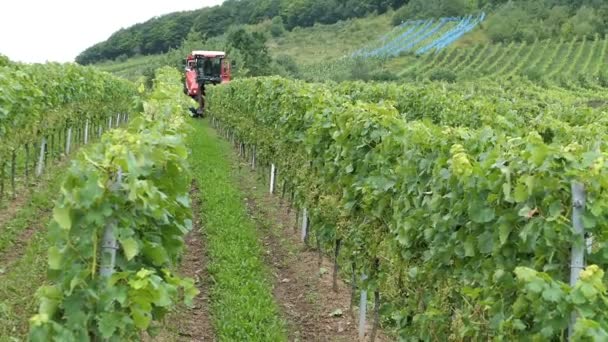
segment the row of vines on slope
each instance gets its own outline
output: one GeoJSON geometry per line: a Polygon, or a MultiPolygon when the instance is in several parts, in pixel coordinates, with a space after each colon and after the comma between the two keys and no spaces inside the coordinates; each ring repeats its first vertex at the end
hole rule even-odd
{"type": "Polygon", "coordinates": [[[155,326],[153,322],[161,319],[176,302],[183,299],[188,305],[197,292],[192,280],[182,278],[172,273],[184,246],[183,236],[192,228],[189,195],[190,176],[187,162],[187,151],[183,140],[187,129],[185,118],[189,99],[183,96],[179,73],[167,67],[157,72],[154,91],[144,105],[144,112],[130,123],[127,128],[113,130],[105,134],[100,142],[81,152],[67,172],[49,229],[50,248],[48,254],[49,284],[39,288],[40,312],[31,319],[30,340],[35,341],[86,341],[103,339],[107,341],[140,340],[143,330],[154,336],[155,326]]]}
{"type": "Polygon", "coordinates": [[[136,92],[133,84],[108,74],[89,68],[67,64],[41,64],[25,65],[14,63],[8,63],[0,66],[0,138],[2,142],[0,149],[0,201],[4,195],[6,175],[10,173],[13,197],[17,191],[15,183],[29,184],[30,175],[35,167],[39,175],[48,159],[63,154],[69,154],[71,148],[78,143],[87,143],[92,137],[97,137],[108,127],[112,127],[127,118],[136,92]]]}
{"type": "MultiPolygon", "coordinates": [[[[561,40],[553,40],[535,41],[528,44],[522,43],[518,45],[513,42],[507,45],[497,44],[486,44],[454,49],[442,52],[435,58],[430,59],[424,58],[410,59],[407,67],[400,72],[400,76],[416,80],[441,78],[441,74],[449,73],[454,79],[467,80],[523,77],[536,82],[559,85],[571,89],[575,89],[579,87],[591,89],[605,87],[608,83],[608,76],[603,70],[606,63],[606,44],[608,44],[608,36],[601,36],[597,35],[591,40],[574,38],[568,41],[561,40]]],[[[444,75],[443,79],[448,80],[444,75]]]]}
{"type": "Polygon", "coordinates": [[[307,209],[314,233],[322,249],[339,249],[343,268],[368,276],[358,284],[383,298],[380,310],[386,324],[394,326],[401,338],[431,340],[487,339],[512,340],[533,337],[544,339],[564,337],[572,311],[580,314],[574,337],[604,336],[608,330],[605,304],[608,299],[601,269],[590,265],[574,288],[560,281],[568,279],[571,244],[584,241],[571,230],[571,182],[576,181],[586,185],[588,206],[584,216],[585,228],[595,237],[589,253],[589,261],[605,268],[608,264],[608,245],[604,225],[608,212],[608,172],[603,140],[606,123],[600,122],[592,134],[582,134],[591,124],[566,115],[563,122],[550,111],[543,113],[501,109],[491,101],[471,107],[457,96],[433,87],[413,100],[402,98],[384,100],[373,96],[391,94],[390,86],[367,84],[367,92],[351,82],[335,87],[273,78],[242,80],[211,90],[210,113],[240,141],[255,150],[259,161],[274,164],[299,207],[307,209]],[[542,115],[558,128],[549,136],[526,124],[526,115],[533,117],[542,115]],[[458,121],[473,115],[475,119],[459,126],[458,121]],[[499,114],[503,117],[495,125],[491,118],[499,114]]]}

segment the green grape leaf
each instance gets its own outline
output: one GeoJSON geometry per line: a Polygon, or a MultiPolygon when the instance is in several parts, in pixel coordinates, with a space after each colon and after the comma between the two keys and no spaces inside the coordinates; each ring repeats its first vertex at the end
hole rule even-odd
{"type": "Polygon", "coordinates": [[[60,270],[62,267],[62,253],[59,249],[59,248],[55,246],[51,246],[48,251],[48,265],[51,270],[60,270]]]}

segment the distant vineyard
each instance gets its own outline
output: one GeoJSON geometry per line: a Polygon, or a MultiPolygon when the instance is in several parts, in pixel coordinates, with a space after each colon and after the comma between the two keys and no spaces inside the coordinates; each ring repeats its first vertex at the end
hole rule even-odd
{"type": "Polygon", "coordinates": [[[464,48],[447,49],[435,54],[429,54],[416,60],[412,59],[411,63],[401,71],[401,75],[416,78],[431,78],[438,70],[450,72],[462,79],[489,78],[508,78],[514,76],[525,76],[533,80],[548,80],[557,81],[566,85],[570,82],[575,81],[583,84],[588,83],[595,84],[599,82],[608,57],[608,37],[601,37],[597,35],[593,39],[549,40],[530,43],[490,44],[480,45],[464,48]]]}
{"type": "Polygon", "coordinates": [[[400,25],[371,45],[353,53],[352,57],[395,57],[402,53],[410,52],[414,52],[418,55],[433,51],[440,51],[454,42],[463,35],[473,29],[485,19],[485,12],[477,16],[470,15],[465,17],[449,17],[437,19],[419,20],[407,21],[400,25]]]}

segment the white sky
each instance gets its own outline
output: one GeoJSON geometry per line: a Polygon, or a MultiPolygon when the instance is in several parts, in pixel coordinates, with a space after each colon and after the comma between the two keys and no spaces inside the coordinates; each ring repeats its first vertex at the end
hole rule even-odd
{"type": "Polygon", "coordinates": [[[107,38],[122,27],[128,27],[139,22],[143,22],[155,16],[177,11],[192,10],[219,4],[224,0],[201,0],[195,1],[169,0],[24,0],[0,0],[0,53],[15,61],[30,62],[43,62],[47,61],[70,62],[81,52],[88,47],[107,38]]]}

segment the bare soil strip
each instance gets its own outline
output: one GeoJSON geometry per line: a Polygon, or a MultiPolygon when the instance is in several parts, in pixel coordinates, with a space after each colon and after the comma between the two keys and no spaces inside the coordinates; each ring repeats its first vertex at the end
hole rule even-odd
{"type": "Polygon", "coordinates": [[[186,237],[186,251],[184,255],[178,272],[180,276],[189,277],[195,280],[196,285],[200,293],[194,300],[194,304],[193,308],[188,308],[184,305],[180,305],[175,313],[171,315],[164,323],[164,327],[168,332],[168,334],[162,334],[155,340],[162,341],[216,341],[208,309],[210,305],[209,301],[208,292],[211,280],[207,271],[207,262],[208,258],[207,254],[206,241],[202,220],[200,215],[201,211],[201,202],[198,186],[194,182],[190,193],[192,201],[193,221],[193,229],[186,237]]]}
{"type": "MultiPolygon", "coordinates": [[[[247,164],[238,162],[237,171],[242,191],[247,197],[248,211],[258,224],[261,239],[266,250],[266,262],[271,267],[274,277],[274,295],[289,323],[289,341],[358,341],[357,321],[349,313],[351,291],[350,286],[339,279],[337,292],[333,292],[332,279],[333,262],[323,256],[320,266],[318,253],[302,244],[294,229],[295,221],[295,212],[288,213],[288,206],[281,201],[279,196],[271,196],[266,188],[258,180],[255,172],[250,171],[247,164]]],[[[379,332],[376,337],[376,341],[390,341],[383,333],[379,332]]],[[[371,320],[368,319],[367,334],[371,333],[371,320]]]]}

